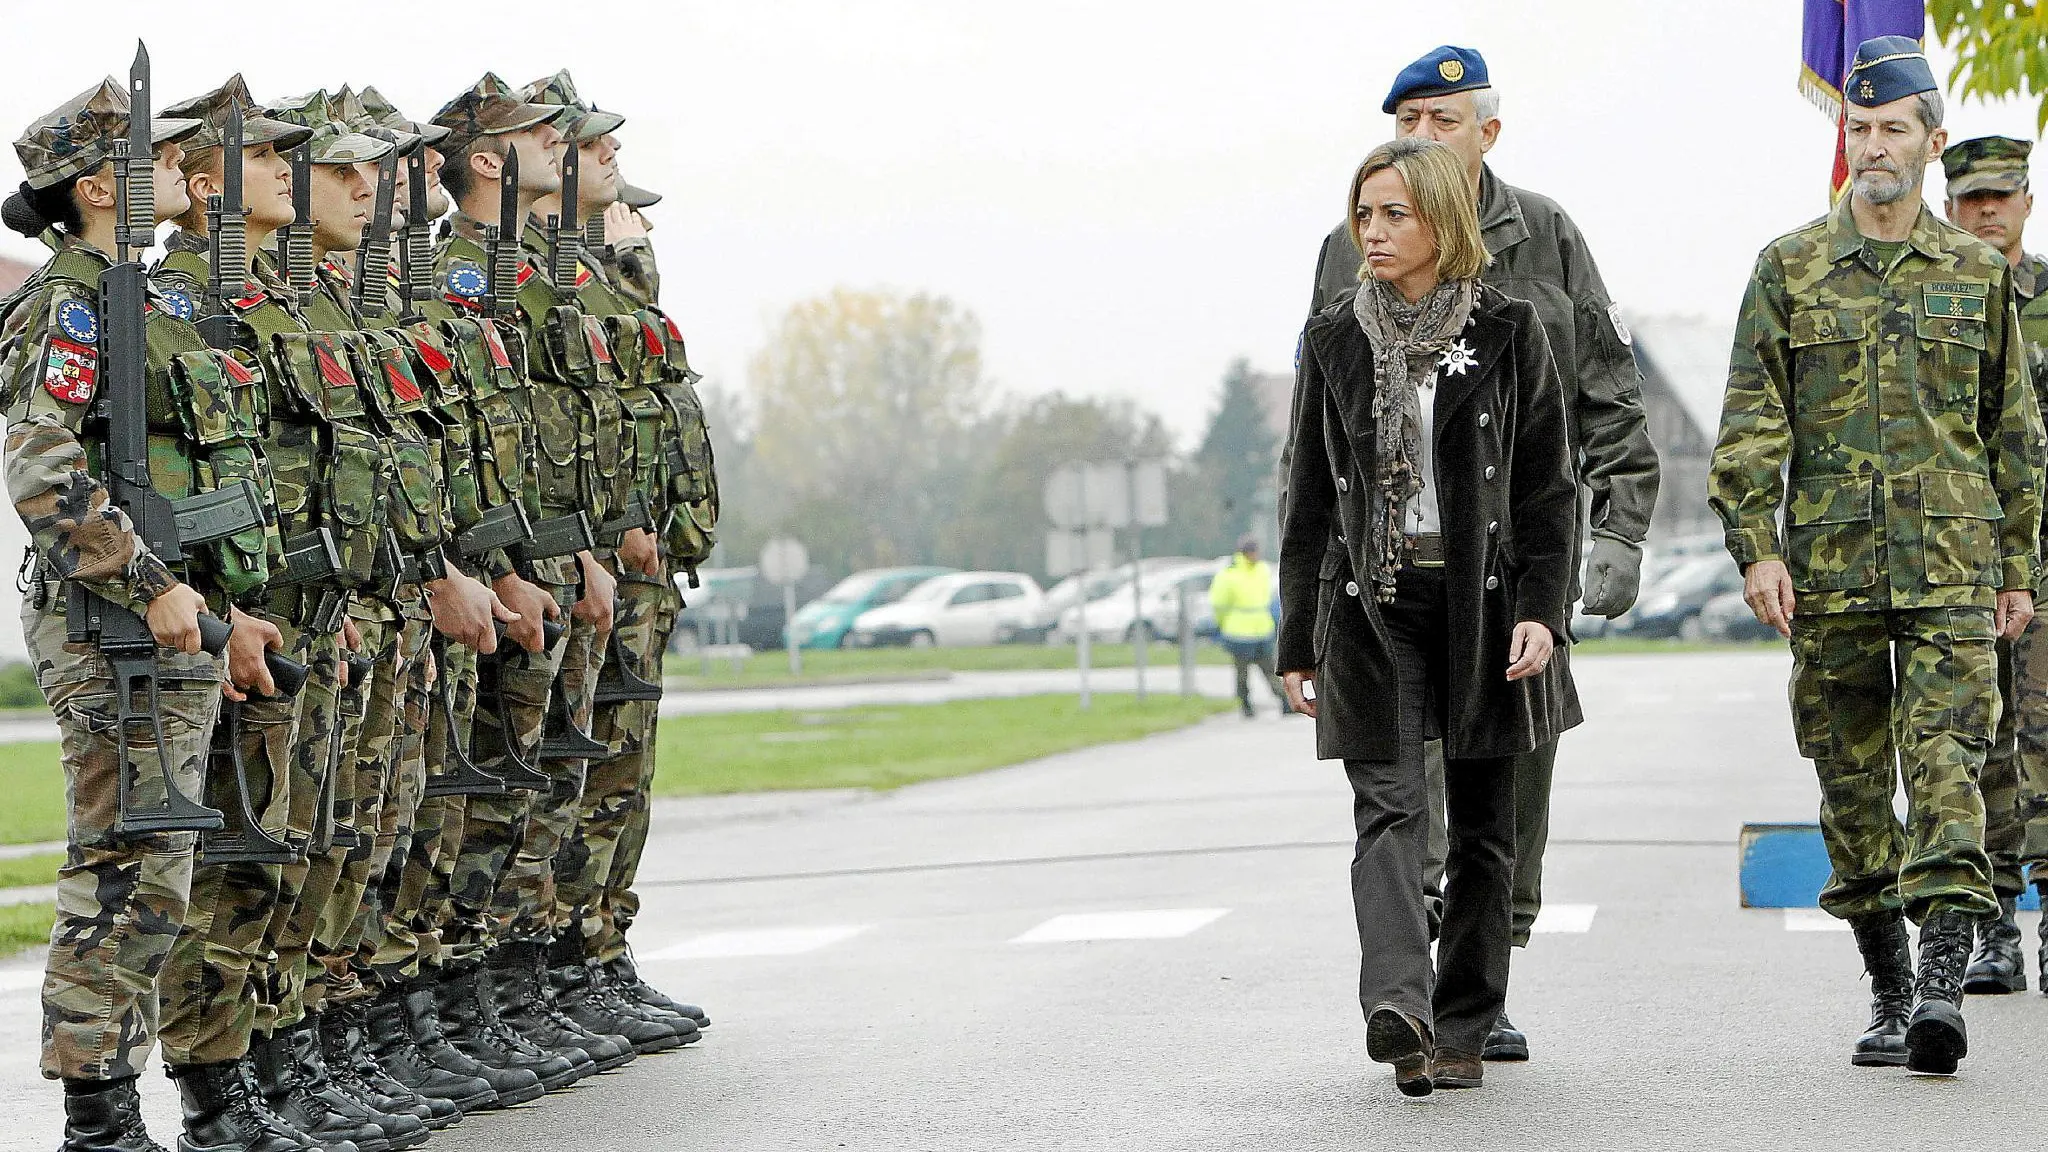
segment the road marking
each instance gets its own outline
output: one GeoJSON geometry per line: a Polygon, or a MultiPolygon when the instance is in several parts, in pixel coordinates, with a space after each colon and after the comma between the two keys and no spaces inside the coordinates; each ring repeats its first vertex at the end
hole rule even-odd
{"type": "Polygon", "coordinates": [[[1010,941],[1014,944],[1103,940],[1160,939],[1184,937],[1224,916],[1230,910],[1210,908],[1127,911],[1060,915],[1049,919],[1010,941]]]}
{"type": "Polygon", "coordinates": [[[1848,921],[1831,915],[1817,908],[1785,908],[1783,912],[1784,930],[1800,932],[1852,931],[1848,921]]]}
{"type": "Polygon", "coordinates": [[[848,940],[868,930],[872,925],[851,925],[727,931],[699,935],[662,949],[643,954],[645,960],[703,959],[800,955],[848,940]]]}
{"type": "Polygon", "coordinates": [[[1532,933],[1582,934],[1590,931],[1599,906],[1591,904],[1545,904],[1531,927],[1532,933]]]}

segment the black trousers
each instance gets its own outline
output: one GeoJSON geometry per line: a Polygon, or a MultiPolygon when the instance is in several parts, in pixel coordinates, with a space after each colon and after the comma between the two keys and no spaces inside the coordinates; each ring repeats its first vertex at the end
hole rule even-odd
{"type": "Polygon", "coordinates": [[[1395,599],[1381,610],[1395,649],[1400,756],[1394,761],[1345,760],[1352,791],[1357,843],[1351,867],[1352,895],[1361,950],[1360,1001],[1365,1014],[1388,1003],[1430,1024],[1437,1047],[1477,1055],[1505,1003],[1511,955],[1514,816],[1513,758],[1449,759],[1444,766],[1449,836],[1442,928],[1433,972],[1423,889],[1416,882],[1424,867],[1430,818],[1423,743],[1441,732],[1447,686],[1448,615],[1442,570],[1407,568],[1398,573],[1395,599]]]}

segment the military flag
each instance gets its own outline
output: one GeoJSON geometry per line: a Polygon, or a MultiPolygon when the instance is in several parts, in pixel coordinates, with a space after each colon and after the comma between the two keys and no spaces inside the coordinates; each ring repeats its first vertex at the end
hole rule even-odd
{"type": "Polygon", "coordinates": [[[1837,124],[1837,143],[1830,191],[1837,196],[1849,180],[1844,147],[1844,116],[1842,87],[1860,44],[1871,38],[1893,34],[1924,39],[1924,7],[1921,0],[1804,0],[1800,90],[1837,124]]]}

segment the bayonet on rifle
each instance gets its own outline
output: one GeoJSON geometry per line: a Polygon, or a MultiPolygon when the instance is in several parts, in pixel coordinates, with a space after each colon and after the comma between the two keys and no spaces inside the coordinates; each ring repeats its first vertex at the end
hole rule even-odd
{"type": "Polygon", "coordinates": [[[310,199],[311,167],[311,145],[306,142],[293,150],[290,157],[294,222],[279,231],[279,249],[284,276],[302,306],[309,305],[316,291],[315,266],[311,242],[313,228],[310,199]]]}
{"type": "Polygon", "coordinates": [[[209,252],[209,272],[204,291],[206,309],[198,326],[208,346],[223,350],[232,347],[236,322],[230,302],[240,297],[249,274],[246,235],[247,209],[243,193],[243,156],[244,118],[239,105],[231,102],[223,132],[221,192],[208,197],[207,213],[209,252]]]}
{"type": "Polygon", "coordinates": [[[411,324],[425,319],[418,305],[431,298],[432,293],[427,278],[432,259],[427,200],[426,149],[422,145],[406,158],[408,204],[400,242],[401,282],[404,314],[400,323],[411,324]]]}
{"type": "Polygon", "coordinates": [[[485,225],[486,252],[488,267],[488,290],[484,305],[485,315],[491,318],[505,314],[512,302],[520,238],[518,195],[518,154],[515,148],[507,147],[500,183],[500,220],[494,225],[485,225]]]}
{"type": "Polygon", "coordinates": [[[558,290],[566,294],[573,291],[577,260],[576,241],[580,234],[579,202],[580,150],[574,140],[566,140],[561,165],[560,212],[547,217],[548,271],[558,290]]]}
{"type": "Polygon", "coordinates": [[[357,316],[369,319],[382,318],[388,310],[388,292],[381,290],[388,280],[394,193],[399,158],[395,150],[380,161],[372,216],[359,247],[351,300],[357,316]],[[374,275],[380,290],[373,295],[368,289],[374,275]]]}

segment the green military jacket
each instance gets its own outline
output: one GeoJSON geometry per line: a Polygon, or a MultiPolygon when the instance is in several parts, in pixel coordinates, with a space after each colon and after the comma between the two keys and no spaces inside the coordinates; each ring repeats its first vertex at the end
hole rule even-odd
{"type": "Polygon", "coordinates": [[[2038,402],[2025,380],[2011,271],[1995,250],[1922,209],[1905,247],[1888,269],[1860,233],[1847,196],[1830,215],[1773,241],[1760,254],[1743,302],[1732,353],[1721,430],[1710,471],[1710,503],[1725,526],[1727,549],[1740,565],[1777,558],[1786,562],[1803,612],[1826,613],[1950,606],[1991,607],[1998,591],[2035,588],[2044,438],[2038,402]]]}
{"type": "MultiPolygon", "coordinates": [[[[1582,235],[1564,210],[1546,197],[1507,185],[1487,167],[1482,172],[1478,210],[1485,245],[1492,258],[1481,279],[1507,295],[1533,303],[1542,322],[1563,382],[1580,483],[1590,496],[1591,528],[1637,543],[1645,538],[1655,506],[1659,479],[1658,457],[1648,434],[1630,336],[1613,303],[1582,235]]],[[[1311,314],[1322,311],[1341,294],[1356,287],[1362,258],[1345,222],[1328,233],[1319,255],[1311,314]]]]}
{"type": "MultiPolygon", "coordinates": [[[[2048,260],[2038,255],[2025,255],[2012,276],[2022,338],[2027,346],[2028,360],[2036,375],[2037,388],[2048,388],[2048,342],[2048,260]]],[[[2044,410],[2048,410],[2048,398],[2043,398],[2044,410]]]]}

